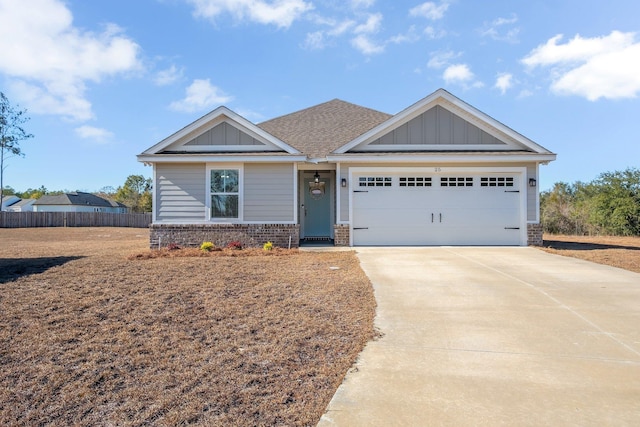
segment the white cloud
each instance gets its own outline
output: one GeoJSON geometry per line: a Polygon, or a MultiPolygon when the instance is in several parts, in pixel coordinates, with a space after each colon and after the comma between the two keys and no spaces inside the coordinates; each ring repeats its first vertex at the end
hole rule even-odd
{"type": "Polygon", "coordinates": [[[388,41],[391,43],[397,44],[406,43],[410,43],[418,41],[420,38],[416,32],[415,27],[411,26],[407,32],[403,34],[399,34],[390,38],[388,41]]]}
{"type": "Polygon", "coordinates": [[[209,79],[196,79],[186,90],[185,98],[179,101],[174,102],[170,104],[169,108],[175,111],[185,112],[189,113],[211,109],[212,107],[232,101],[233,97],[226,95],[217,87],[212,85],[209,79]]]}
{"type": "Polygon", "coordinates": [[[355,9],[364,9],[369,8],[375,4],[375,0],[351,0],[351,7],[355,9]]]}
{"type": "Polygon", "coordinates": [[[463,54],[460,52],[455,52],[449,50],[445,51],[438,51],[431,53],[431,57],[428,63],[427,62],[427,67],[435,69],[440,69],[452,63],[451,62],[455,59],[461,56],[463,54]]]}
{"type": "Polygon", "coordinates": [[[154,84],[161,86],[166,86],[176,82],[183,76],[184,70],[182,69],[178,69],[173,63],[168,69],[162,70],[156,73],[155,77],[153,79],[154,84]]]}
{"type": "Polygon", "coordinates": [[[99,143],[105,143],[114,137],[113,133],[105,129],[86,125],[79,127],[75,129],[75,133],[81,138],[86,139],[91,139],[99,143]]]}
{"type": "Polygon", "coordinates": [[[454,64],[448,66],[443,73],[443,78],[447,84],[458,84],[466,88],[473,87],[478,88],[485,85],[481,82],[475,80],[475,76],[472,72],[467,64],[454,64]]]}
{"type": "Polygon", "coordinates": [[[73,16],[63,2],[56,0],[34,0],[27,2],[0,0],[0,71],[10,77],[10,89],[13,95],[33,113],[54,114],[81,121],[93,118],[91,105],[86,96],[86,82],[99,82],[106,77],[124,74],[143,69],[139,58],[140,49],[138,45],[123,34],[120,28],[112,24],[107,25],[101,33],[83,31],[73,26],[73,16]]]}
{"type": "Polygon", "coordinates": [[[445,30],[439,29],[441,30],[436,30],[433,26],[428,26],[424,29],[423,33],[428,37],[426,38],[433,40],[442,38],[446,36],[447,32],[445,30]]]}
{"type": "Polygon", "coordinates": [[[498,41],[503,41],[511,43],[517,43],[520,30],[520,27],[513,27],[512,25],[518,23],[518,18],[516,14],[512,14],[510,18],[498,18],[489,23],[485,23],[483,29],[480,30],[480,34],[484,37],[489,37],[498,41]]]}
{"type": "Polygon", "coordinates": [[[287,28],[291,26],[294,21],[298,19],[305,13],[313,9],[313,4],[300,0],[275,0],[271,2],[263,0],[186,0],[195,7],[194,14],[200,17],[214,19],[224,13],[228,13],[238,20],[242,21],[246,19],[250,21],[262,24],[272,24],[282,28],[287,28]]]}
{"type": "Polygon", "coordinates": [[[380,28],[383,16],[380,12],[375,14],[370,14],[368,17],[366,22],[357,26],[354,30],[354,34],[370,34],[378,32],[380,28]]]}
{"type": "Polygon", "coordinates": [[[500,90],[503,95],[505,94],[507,90],[511,88],[513,85],[513,75],[509,73],[500,73],[497,77],[494,87],[500,90]]]}
{"type": "Polygon", "coordinates": [[[636,42],[636,33],[614,31],[607,36],[588,38],[582,38],[579,34],[564,44],[559,44],[563,36],[557,35],[531,51],[521,62],[530,67],[551,67],[551,88],[556,94],[581,96],[593,101],[603,98],[615,99],[620,98],[635,98],[640,90],[640,42],[636,42]]]}
{"type": "Polygon", "coordinates": [[[417,6],[413,8],[409,11],[410,16],[417,17],[423,17],[432,20],[437,20],[442,19],[449,6],[449,3],[445,1],[440,3],[439,5],[434,2],[426,2],[417,6]]]}
{"type": "Polygon", "coordinates": [[[326,47],[326,42],[325,33],[322,31],[317,31],[312,33],[308,33],[305,38],[305,40],[302,45],[303,48],[310,50],[318,50],[322,49],[326,47]]]}
{"type": "Polygon", "coordinates": [[[382,44],[377,44],[364,35],[360,34],[351,40],[351,45],[365,55],[370,55],[382,53],[386,47],[382,44]]]}

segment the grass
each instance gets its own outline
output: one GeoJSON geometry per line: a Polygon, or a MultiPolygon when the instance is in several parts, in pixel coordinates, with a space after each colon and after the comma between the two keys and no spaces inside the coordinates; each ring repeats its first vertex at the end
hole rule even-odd
{"type": "Polygon", "coordinates": [[[95,228],[91,229],[0,229],[0,425],[126,425],[315,425],[344,376],[366,342],[372,338],[375,303],[372,289],[353,252],[311,253],[277,250],[268,255],[261,251],[212,252],[212,256],[182,257],[175,254],[149,257],[147,230],[95,228]]]}
{"type": "Polygon", "coordinates": [[[544,239],[543,250],[555,254],[583,259],[589,261],[616,267],[640,273],[640,237],[604,236],[577,236],[549,235],[545,234],[544,239]]]}

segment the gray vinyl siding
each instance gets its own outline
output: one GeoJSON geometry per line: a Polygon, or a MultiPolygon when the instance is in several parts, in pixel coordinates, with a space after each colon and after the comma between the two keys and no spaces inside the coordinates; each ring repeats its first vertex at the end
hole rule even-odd
{"type": "Polygon", "coordinates": [[[245,164],[244,169],[244,221],[275,222],[289,222],[294,220],[294,197],[295,197],[293,164],[245,164]]]}
{"type": "Polygon", "coordinates": [[[539,179],[536,175],[537,171],[537,168],[535,164],[527,166],[527,176],[524,178],[527,190],[527,221],[536,221],[538,212],[537,207],[537,197],[538,187],[530,187],[528,184],[528,180],[531,178],[539,179]]]}
{"type": "Polygon", "coordinates": [[[249,145],[264,146],[265,144],[250,136],[231,125],[225,122],[223,122],[204,133],[187,142],[185,145],[190,146],[230,146],[249,145]]]}
{"type": "Polygon", "coordinates": [[[417,117],[402,125],[372,142],[371,145],[505,145],[505,143],[457,115],[440,106],[436,106],[417,117]]]}
{"type": "Polygon", "coordinates": [[[175,222],[204,221],[206,217],[206,168],[204,163],[200,164],[156,164],[156,206],[156,221],[175,222]]]}

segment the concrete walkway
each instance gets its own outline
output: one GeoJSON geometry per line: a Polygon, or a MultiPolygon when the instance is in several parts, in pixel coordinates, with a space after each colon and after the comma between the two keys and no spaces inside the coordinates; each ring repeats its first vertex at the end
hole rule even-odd
{"type": "Polygon", "coordinates": [[[358,248],[358,254],[363,268],[373,283],[378,305],[376,325],[385,336],[368,344],[331,401],[318,426],[541,426],[636,426],[640,425],[640,274],[549,254],[533,248],[358,248]]]}

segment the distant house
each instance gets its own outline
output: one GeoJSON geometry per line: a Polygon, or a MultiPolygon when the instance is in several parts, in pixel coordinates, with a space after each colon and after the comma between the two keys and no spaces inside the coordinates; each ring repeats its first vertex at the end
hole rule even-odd
{"type": "Polygon", "coordinates": [[[33,212],[33,205],[36,201],[36,199],[19,199],[15,202],[8,206],[5,210],[9,212],[33,212]]]}
{"type": "Polygon", "coordinates": [[[78,192],[74,192],[60,195],[46,195],[37,200],[33,205],[33,212],[95,212],[118,213],[127,213],[128,209],[124,204],[105,199],[90,193],[78,192]]]}
{"type": "Polygon", "coordinates": [[[7,210],[7,206],[8,207],[17,202],[21,199],[14,195],[9,195],[7,196],[3,196],[1,200],[0,206],[0,210],[3,211],[7,210]]]}

